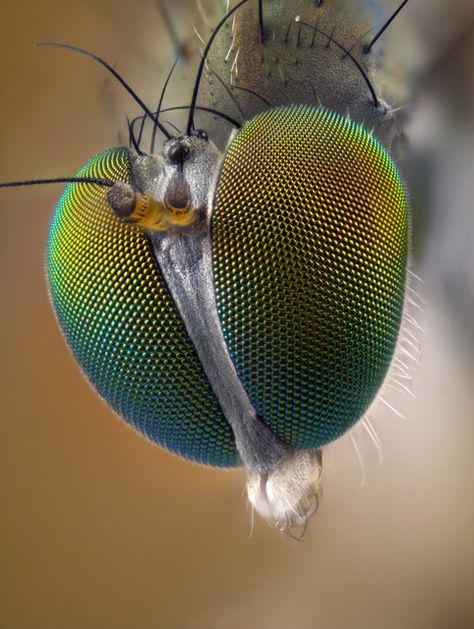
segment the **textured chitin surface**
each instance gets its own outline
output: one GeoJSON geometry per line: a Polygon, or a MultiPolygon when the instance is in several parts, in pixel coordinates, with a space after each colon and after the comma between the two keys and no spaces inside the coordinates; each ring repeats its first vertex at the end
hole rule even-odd
{"type": "MultiPolygon", "coordinates": [[[[47,265],[51,296],[58,319],[69,345],[86,375],[102,397],[127,421],[148,437],[180,455],[205,463],[230,467],[238,462],[231,430],[224,418],[157,267],[150,244],[138,227],[121,223],[115,218],[106,201],[105,188],[94,185],[72,184],[67,187],[58,203],[51,225],[47,255],[47,265]]],[[[130,182],[130,167],[127,149],[112,149],[93,158],[76,174],[130,182]]]]}
{"type": "Polygon", "coordinates": [[[339,115],[306,105],[267,110],[247,123],[232,142],[225,157],[217,189],[212,224],[214,278],[218,312],[231,356],[251,401],[266,422],[284,441],[300,447],[317,447],[341,435],[364,413],[382,383],[397,340],[403,302],[407,252],[407,199],[402,182],[390,157],[368,133],[339,115]]]}

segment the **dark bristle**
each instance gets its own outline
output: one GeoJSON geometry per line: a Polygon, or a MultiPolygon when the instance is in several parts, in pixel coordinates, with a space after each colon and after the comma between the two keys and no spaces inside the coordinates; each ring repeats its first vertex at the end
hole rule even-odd
{"type": "Polygon", "coordinates": [[[172,122],[168,120],[164,120],[163,122],[174,129],[178,135],[182,135],[182,131],[174,124],[172,122]]]}
{"type": "Polygon", "coordinates": [[[326,33],[320,29],[313,26],[304,22],[298,21],[301,25],[313,30],[320,34],[326,38],[338,48],[345,53],[345,56],[349,58],[354,64],[357,68],[361,74],[369,90],[374,103],[375,108],[379,106],[379,101],[374,88],[371,83],[369,78],[367,74],[360,64],[351,52],[347,49],[332,36],[326,33]]]}
{"type": "MultiPolygon", "coordinates": [[[[141,144],[143,136],[145,125],[147,118],[146,116],[143,116],[142,122],[139,130],[138,137],[135,141],[135,139],[134,135],[133,137],[132,144],[137,144],[139,149],[141,144]]],[[[156,129],[156,126],[154,126],[154,129],[156,129]]],[[[127,118],[127,123],[128,121],[128,116],[127,118]]]]}
{"type": "Polygon", "coordinates": [[[240,86],[234,84],[231,89],[237,89],[255,96],[256,97],[269,107],[272,107],[271,103],[266,99],[262,96],[256,92],[250,89],[240,86]]]}
{"type": "Polygon", "coordinates": [[[194,86],[189,113],[187,128],[187,135],[190,135],[194,126],[194,112],[196,108],[197,99],[199,88],[207,57],[214,41],[217,35],[227,20],[243,5],[249,1],[247,0],[241,0],[238,4],[229,11],[221,20],[212,33],[207,43],[201,58],[200,64],[197,73],[194,86]]]}
{"type": "Polygon", "coordinates": [[[334,25],[330,36],[327,37],[327,42],[325,48],[325,49],[329,49],[331,42],[335,41],[334,40],[334,36],[336,31],[337,25],[337,23],[334,25]]]}
{"type": "MultiPolygon", "coordinates": [[[[176,66],[179,60],[180,56],[178,55],[175,60],[168,74],[162,89],[160,96],[156,113],[155,120],[158,121],[159,116],[162,106],[165,94],[170,80],[176,66]]],[[[155,124],[152,135],[150,149],[150,153],[153,154],[155,146],[157,125],[155,124]]]]}
{"type": "Polygon", "coordinates": [[[373,46],[385,31],[391,23],[396,17],[406,4],[407,4],[408,0],[403,0],[397,9],[379,30],[368,44],[363,47],[363,51],[366,55],[370,52],[373,46]]]}
{"type": "Polygon", "coordinates": [[[260,40],[263,45],[265,38],[264,20],[263,13],[263,0],[258,0],[258,10],[259,24],[260,40]]]}
{"type": "Polygon", "coordinates": [[[143,130],[144,121],[146,120],[146,116],[143,116],[141,126],[139,131],[138,142],[135,137],[134,130],[132,125],[127,115],[126,118],[128,127],[130,148],[132,148],[140,155],[144,154],[140,148],[140,141],[143,130]]]}
{"type": "MultiPolygon", "coordinates": [[[[205,112],[210,113],[225,120],[237,128],[241,128],[241,123],[240,123],[230,116],[218,110],[212,108],[201,106],[196,106],[193,108],[197,111],[201,111],[205,112]]],[[[163,108],[162,113],[170,111],[183,110],[190,110],[191,106],[178,106],[170,108],[164,109],[163,108]]]]}
{"type": "Polygon", "coordinates": [[[91,58],[107,69],[126,90],[138,104],[144,112],[154,123],[169,140],[171,137],[167,130],[159,122],[145,104],[112,66],[104,60],[95,54],[81,48],[67,44],[56,42],[41,42],[35,45],[38,46],[46,46],[63,48],[87,56],[91,58]]]}
{"type": "MultiPolygon", "coordinates": [[[[195,111],[202,111],[211,114],[220,118],[224,120],[238,129],[239,129],[243,126],[237,121],[230,116],[218,110],[212,108],[201,106],[194,106],[195,111]]],[[[166,113],[176,111],[189,111],[191,107],[189,104],[184,106],[176,106],[162,109],[160,113],[166,113]]],[[[134,118],[131,122],[132,128],[134,127],[137,122],[142,120],[143,115],[134,118]]]]}
{"type": "Polygon", "coordinates": [[[318,31],[319,24],[321,19],[321,15],[318,15],[314,28],[311,42],[310,47],[313,48],[315,44],[316,35],[318,31]]]}
{"type": "Polygon", "coordinates": [[[229,87],[219,75],[211,68],[209,68],[210,73],[214,76],[221,85],[227,94],[234,104],[238,112],[242,119],[245,119],[245,115],[238,102],[236,98],[229,87]]]}

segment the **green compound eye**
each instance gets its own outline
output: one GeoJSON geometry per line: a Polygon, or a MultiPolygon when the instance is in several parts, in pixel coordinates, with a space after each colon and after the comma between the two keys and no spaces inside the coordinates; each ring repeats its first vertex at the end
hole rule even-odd
{"type": "Polygon", "coordinates": [[[267,110],[247,123],[228,147],[219,179],[211,225],[214,279],[217,308],[227,346],[248,396],[261,418],[283,441],[299,448],[315,448],[339,437],[359,419],[374,398],[384,378],[395,347],[403,308],[408,236],[408,205],[405,190],[393,161],[379,143],[359,126],[327,110],[304,106],[267,110]]]}
{"type": "MultiPolygon", "coordinates": [[[[57,206],[51,225],[47,253],[47,270],[51,297],[58,320],[70,347],[85,374],[101,396],[129,423],[151,439],[178,454],[203,463],[221,466],[234,466],[238,460],[232,433],[215,398],[157,266],[151,245],[141,228],[119,222],[108,205],[104,188],[94,185],[70,184],[66,188],[57,206]]],[[[119,148],[106,151],[91,160],[78,172],[77,176],[111,179],[128,183],[132,179],[128,150],[119,148]]]]}
{"type": "Polygon", "coordinates": [[[305,521],[319,488],[320,447],[342,435],[362,416],[375,397],[387,371],[397,340],[403,308],[408,244],[408,204],[405,189],[393,161],[376,140],[359,126],[328,110],[307,106],[287,106],[265,111],[246,123],[231,141],[222,158],[209,140],[190,136],[170,140],[189,144],[189,161],[180,165],[192,220],[153,230],[148,208],[167,216],[166,199],[176,193],[176,163],[168,159],[166,145],[162,158],[133,158],[126,148],[108,150],[88,162],[76,176],[122,183],[107,190],[96,183],[70,183],[61,197],[52,221],[47,254],[48,277],[53,305],[71,350],[98,393],[131,425],[167,449],[198,462],[227,467],[243,463],[248,471],[248,498],[259,513],[283,529],[305,521]],[[150,174],[148,159],[162,167],[160,175],[150,174]],[[217,174],[215,190],[207,190],[214,169],[217,174]],[[136,215],[145,226],[123,222],[136,215]],[[172,187],[160,193],[160,178],[172,187]],[[146,192],[136,195],[139,180],[146,192]]]}

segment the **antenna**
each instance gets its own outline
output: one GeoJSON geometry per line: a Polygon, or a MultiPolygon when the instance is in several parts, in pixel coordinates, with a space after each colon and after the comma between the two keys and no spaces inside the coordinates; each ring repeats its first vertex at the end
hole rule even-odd
{"type": "Polygon", "coordinates": [[[113,187],[116,182],[112,180],[104,179],[99,179],[83,177],[64,177],[66,178],[61,178],[39,179],[20,181],[0,183],[0,188],[9,188],[26,186],[37,185],[41,185],[63,183],[79,183],[92,184],[107,187],[113,187]]]}

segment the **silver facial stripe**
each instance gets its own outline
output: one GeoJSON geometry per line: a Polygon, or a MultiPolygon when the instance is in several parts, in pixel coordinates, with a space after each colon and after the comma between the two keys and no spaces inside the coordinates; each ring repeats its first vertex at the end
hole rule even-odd
{"type": "Polygon", "coordinates": [[[153,235],[154,250],[163,275],[189,335],[194,345],[204,370],[226,418],[233,430],[237,448],[244,464],[247,468],[261,472],[270,471],[285,457],[293,452],[292,448],[282,443],[270,429],[258,417],[242,385],[228,351],[223,335],[217,313],[212,280],[212,265],[210,237],[208,229],[196,237],[184,235],[153,235]]]}
{"type": "MultiPolygon", "coordinates": [[[[212,142],[187,136],[184,140],[190,151],[182,165],[184,175],[191,193],[193,207],[200,213],[202,219],[189,230],[175,230],[168,232],[150,232],[155,254],[162,273],[207,377],[226,418],[232,428],[239,453],[244,464],[248,469],[264,473],[270,471],[284,458],[293,453],[294,449],[282,442],[258,416],[242,385],[227,348],[220,324],[214,295],[210,230],[211,201],[209,197],[222,157],[212,142]]],[[[133,165],[135,181],[139,181],[144,191],[159,200],[165,195],[170,181],[176,171],[176,164],[168,163],[165,149],[165,158],[155,169],[149,165],[154,156],[144,161],[140,158],[136,159],[133,165]]]]}

